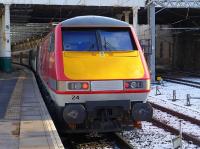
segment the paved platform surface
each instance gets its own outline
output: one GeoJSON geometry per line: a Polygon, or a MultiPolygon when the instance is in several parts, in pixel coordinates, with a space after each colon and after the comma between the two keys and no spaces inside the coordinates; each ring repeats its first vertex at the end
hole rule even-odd
{"type": "Polygon", "coordinates": [[[32,72],[25,68],[21,66],[14,66],[15,70],[10,74],[0,72],[0,149],[64,149],[63,145],[61,141],[51,118],[39,91],[36,81],[32,72]]]}

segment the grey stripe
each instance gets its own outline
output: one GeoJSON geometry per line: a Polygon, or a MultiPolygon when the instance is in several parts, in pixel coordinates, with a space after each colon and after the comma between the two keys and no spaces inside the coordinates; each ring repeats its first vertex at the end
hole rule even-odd
{"type": "Polygon", "coordinates": [[[123,90],[123,81],[121,80],[117,80],[113,81],[91,81],[91,91],[99,91],[114,90],[123,90]]]}

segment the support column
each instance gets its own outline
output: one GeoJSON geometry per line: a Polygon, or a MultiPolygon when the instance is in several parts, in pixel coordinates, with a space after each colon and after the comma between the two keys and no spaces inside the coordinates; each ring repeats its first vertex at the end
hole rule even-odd
{"type": "Polygon", "coordinates": [[[116,17],[118,20],[122,20],[122,18],[123,14],[117,14],[116,17]]]}
{"type": "Polygon", "coordinates": [[[0,70],[2,70],[2,65],[1,58],[3,51],[3,47],[2,43],[3,39],[3,16],[4,18],[3,14],[1,17],[0,15],[0,70]]]}
{"type": "Polygon", "coordinates": [[[125,18],[125,22],[129,23],[129,17],[130,11],[123,11],[125,18]]]}
{"type": "Polygon", "coordinates": [[[138,25],[138,7],[134,7],[132,8],[133,10],[133,26],[136,33],[137,35],[138,25]]]}
{"type": "Polygon", "coordinates": [[[1,33],[2,37],[1,40],[0,57],[0,69],[5,72],[11,72],[12,68],[11,67],[11,49],[10,32],[10,5],[5,3],[4,8],[5,6],[4,13],[2,16],[1,32],[2,34],[1,33]]]}
{"type": "Polygon", "coordinates": [[[156,25],[155,24],[155,4],[152,2],[148,7],[148,21],[150,29],[150,37],[151,45],[150,43],[151,49],[150,64],[151,74],[151,78],[152,82],[155,82],[155,75],[156,77],[155,66],[156,65],[155,62],[156,57],[155,53],[156,55],[155,50],[155,37],[156,39],[155,33],[156,35],[155,29],[156,25]]]}

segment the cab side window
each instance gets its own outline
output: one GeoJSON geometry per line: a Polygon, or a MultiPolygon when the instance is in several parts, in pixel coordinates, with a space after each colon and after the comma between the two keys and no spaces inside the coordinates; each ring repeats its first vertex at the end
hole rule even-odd
{"type": "Polygon", "coordinates": [[[52,32],[50,36],[49,48],[49,52],[53,52],[55,47],[54,44],[55,46],[54,42],[55,44],[55,34],[52,32]]]}

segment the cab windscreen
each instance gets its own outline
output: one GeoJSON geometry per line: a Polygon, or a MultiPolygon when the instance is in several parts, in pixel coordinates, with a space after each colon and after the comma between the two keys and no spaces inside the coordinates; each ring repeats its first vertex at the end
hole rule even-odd
{"type": "Polygon", "coordinates": [[[71,28],[73,29],[66,29],[62,31],[63,41],[63,50],[66,51],[131,51],[136,49],[135,43],[132,37],[129,29],[123,28],[116,29],[110,28],[95,28],[87,29],[89,28],[81,29],[77,29],[71,28]]]}

